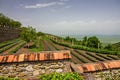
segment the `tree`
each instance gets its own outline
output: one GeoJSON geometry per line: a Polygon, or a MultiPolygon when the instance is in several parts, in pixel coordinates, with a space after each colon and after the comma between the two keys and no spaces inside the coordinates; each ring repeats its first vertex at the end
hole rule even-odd
{"type": "Polygon", "coordinates": [[[68,36],[64,39],[67,41],[71,40],[70,39],[70,37],[68,36]]]}
{"type": "Polygon", "coordinates": [[[13,21],[15,20],[9,18],[4,15],[5,14],[0,13],[0,26],[5,27],[3,26],[7,27],[11,27],[20,28],[21,27],[21,23],[17,21],[13,21]]]}
{"type": "Polygon", "coordinates": [[[107,47],[106,45],[104,49],[111,50],[113,50],[113,46],[110,44],[107,45],[107,47]]]}
{"type": "Polygon", "coordinates": [[[87,44],[87,36],[86,36],[83,38],[82,45],[86,46],[87,44]]]}
{"type": "Polygon", "coordinates": [[[92,36],[94,37],[89,37],[87,41],[87,46],[89,47],[96,48],[100,48],[101,46],[101,44],[99,40],[96,36],[92,36]]]}
{"type": "Polygon", "coordinates": [[[43,36],[46,35],[42,32],[39,32],[38,31],[37,36],[43,36]]]}
{"type": "Polygon", "coordinates": [[[64,39],[67,41],[73,42],[72,41],[76,42],[77,41],[76,38],[72,38],[68,36],[64,39]]]}
{"type": "MultiPolygon", "coordinates": [[[[36,43],[37,41],[36,42],[37,38],[37,34],[35,29],[31,27],[23,27],[22,30],[21,35],[20,33],[21,38],[27,42],[27,43],[32,42],[36,43]]],[[[28,47],[29,49],[29,44],[28,47]]]]}
{"type": "Polygon", "coordinates": [[[16,27],[17,28],[21,27],[21,23],[17,21],[12,21],[11,24],[12,27],[16,27]]]}

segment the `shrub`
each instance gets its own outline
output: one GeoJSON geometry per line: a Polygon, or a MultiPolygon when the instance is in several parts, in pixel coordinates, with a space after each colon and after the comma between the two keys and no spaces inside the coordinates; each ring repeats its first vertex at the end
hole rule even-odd
{"type": "Polygon", "coordinates": [[[68,72],[66,73],[62,73],[64,74],[58,73],[54,73],[41,75],[39,78],[41,80],[84,80],[79,74],[75,72],[70,72],[72,73],[68,72]]]}

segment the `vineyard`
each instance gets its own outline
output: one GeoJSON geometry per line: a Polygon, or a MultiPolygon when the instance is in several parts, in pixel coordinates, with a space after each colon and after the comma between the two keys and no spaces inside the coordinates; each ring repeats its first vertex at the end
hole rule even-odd
{"type": "Polygon", "coordinates": [[[39,80],[38,77],[39,75],[40,80],[48,80],[52,79],[52,80],[56,79],[63,80],[63,78],[65,78],[64,80],[74,80],[72,79],[79,80],[83,80],[83,78],[86,80],[120,80],[120,56],[119,43],[112,45],[103,46],[100,40],[95,36],[89,37],[85,36],[82,40],[77,40],[76,38],[70,37],[69,36],[65,37],[56,36],[54,35],[41,32],[37,32],[36,29],[31,26],[25,27],[23,27],[21,23],[8,17],[1,13],[0,14],[0,65],[0,80],[17,80],[13,78],[22,78],[28,80],[39,80]],[[112,79],[112,77],[114,78],[116,79],[112,79]],[[76,72],[78,73],[73,73],[76,72]],[[100,77],[103,76],[105,77],[100,77]]]}
{"type": "Polygon", "coordinates": [[[20,39],[15,39],[13,40],[7,41],[0,43],[0,55],[4,55],[16,53],[19,49],[25,45],[25,41],[24,41],[20,39]]]}
{"type": "MultiPolygon", "coordinates": [[[[68,37],[65,41],[65,38],[64,38],[49,34],[45,34],[41,32],[39,32],[37,33],[35,29],[31,27],[21,27],[21,23],[17,21],[15,21],[5,16],[3,15],[5,14],[0,14],[0,22],[1,20],[0,27],[0,55],[18,54],[25,53],[33,52],[48,51],[53,51],[66,50],[70,50],[72,57],[71,61],[77,64],[82,63],[86,63],[97,62],[113,60],[119,60],[120,58],[119,52],[115,51],[112,51],[101,49],[100,50],[98,45],[97,48],[90,47],[82,45],[79,44],[81,43],[74,38],[72,38],[68,37]],[[74,42],[75,43],[80,43],[76,45],[76,44],[74,46],[74,42]],[[17,39],[14,39],[18,37],[21,37],[17,39]]],[[[92,37],[95,38],[97,37],[92,37]]],[[[95,42],[90,42],[93,43],[95,42]]]]}
{"type": "MultiPolygon", "coordinates": [[[[119,60],[120,58],[120,56],[113,55],[107,54],[103,54],[91,52],[86,51],[82,50],[81,50],[70,48],[56,44],[53,42],[48,38],[41,38],[40,41],[39,46],[40,44],[40,48],[37,50],[35,51],[54,51],[65,50],[69,50],[71,51],[71,55],[72,57],[71,61],[77,64],[87,63],[96,62],[106,61],[115,60],[119,60]]],[[[18,51],[26,45],[24,41],[20,39],[13,39],[15,40],[7,41],[0,43],[0,55],[7,54],[5,55],[9,54],[19,54],[20,52],[18,53],[18,51]]],[[[28,49],[30,52],[31,50],[32,49],[28,49]]],[[[33,52],[34,50],[34,49],[32,50],[33,52]]],[[[21,52],[22,54],[22,51],[21,52]]]]}
{"type": "MultiPolygon", "coordinates": [[[[38,42],[37,46],[40,46],[38,47],[35,46],[37,45],[33,42],[28,42],[28,43],[23,40],[20,38],[12,40],[7,41],[0,43],[0,55],[4,57],[4,59],[2,57],[1,61],[5,59],[8,57],[5,58],[4,55],[8,55],[10,56],[8,61],[10,60],[12,61],[13,58],[15,58],[14,55],[10,55],[8,54],[13,54],[17,55],[18,53],[18,57],[20,57],[24,54],[23,53],[30,55],[32,55],[28,57],[32,59],[33,59],[34,56],[33,56],[35,52],[45,52],[43,51],[47,52],[51,51],[54,52],[54,51],[69,50],[71,54],[71,57],[73,58],[69,59],[71,64],[71,62],[72,62],[71,66],[71,69],[77,69],[77,71],[76,70],[72,70],[76,72],[78,71],[83,73],[84,75],[84,79],[87,80],[93,80],[93,78],[97,78],[94,80],[97,80],[101,74],[98,72],[97,74],[97,71],[103,71],[104,74],[104,70],[113,69],[118,69],[119,67],[119,65],[118,66],[117,68],[117,64],[116,66],[117,63],[118,65],[120,60],[120,56],[118,55],[104,54],[92,52],[78,49],[75,49],[68,46],[68,48],[65,44],[65,46],[57,44],[57,43],[49,38],[50,37],[44,36],[42,36],[38,38],[38,42]],[[106,65],[109,65],[109,67],[106,67],[106,65]],[[74,62],[74,65],[72,65],[73,64],[74,62]],[[28,46],[29,44],[29,48],[28,46]],[[19,56],[20,54],[21,56],[19,56]],[[10,58],[11,56],[11,59],[10,58]],[[94,68],[95,67],[97,68],[94,68]],[[90,75],[87,75],[88,74],[90,75]]],[[[19,60],[26,58],[24,57],[20,58],[16,58],[19,59],[21,59],[19,60]]],[[[119,69],[117,72],[120,71],[119,69]]],[[[69,42],[68,44],[70,44],[69,42]]]]}

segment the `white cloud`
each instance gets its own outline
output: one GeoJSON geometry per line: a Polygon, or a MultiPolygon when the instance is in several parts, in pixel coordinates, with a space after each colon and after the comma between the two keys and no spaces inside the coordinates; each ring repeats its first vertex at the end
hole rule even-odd
{"type": "Polygon", "coordinates": [[[64,5],[66,3],[62,2],[52,2],[48,3],[43,3],[32,5],[28,5],[24,7],[26,8],[43,8],[52,6],[57,5],[64,5]]]}

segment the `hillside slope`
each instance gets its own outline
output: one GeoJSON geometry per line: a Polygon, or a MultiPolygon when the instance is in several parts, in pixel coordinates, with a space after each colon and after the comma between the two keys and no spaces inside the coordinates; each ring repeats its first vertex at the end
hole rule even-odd
{"type": "Polygon", "coordinates": [[[120,51],[120,42],[113,44],[113,48],[114,46],[116,50],[120,51]]]}

